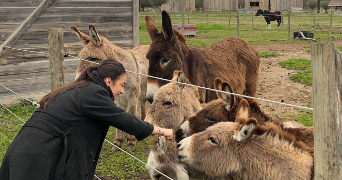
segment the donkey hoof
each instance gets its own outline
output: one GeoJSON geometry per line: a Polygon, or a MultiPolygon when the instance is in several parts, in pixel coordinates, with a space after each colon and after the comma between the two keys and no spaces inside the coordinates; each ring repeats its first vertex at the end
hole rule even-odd
{"type": "Polygon", "coordinates": [[[135,146],[133,145],[129,145],[128,148],[128,152],[134,152],[135,150],[135,146]]]}
{"type": "Polygon", "coordinates": [[[121,151],[115,146],[113,146],[111,150],[113,152],[121,151]]]}

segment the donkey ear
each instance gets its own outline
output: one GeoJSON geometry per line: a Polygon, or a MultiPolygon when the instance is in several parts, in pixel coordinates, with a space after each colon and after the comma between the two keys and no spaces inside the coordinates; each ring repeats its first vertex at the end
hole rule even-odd
{"type": "Polygon", "coordinates": [[[91,37],[93,42],[98,46],[101,46],[102,45],[102,41],[98,33],[97,32],[94,24],[90,24],[92,25],[89,25],[89,33],[91,37]]]}
{"type": "MultiPolygon", "coordinates": [[[[222,88],[223,80],[220,78],[215,78],[214,81],[214,88],[217,90],[222,90],[222,88]]],[[[216,92],[217,96],[222,99],[222,93],[218,92],[216,92]]]]}
{"type": "MultiPolygon", "coordinates": [[[[179,70],[175,70],[173,74],[173,78],[172,81],[176,81],[182,83],[190,83],[188,79],[186,77],[184,72],[179,70]]],[[[184,84],[178,84],[179,90],[182,90],[185,86],[184,84]]]]}
{"type": "Polygon", "coordinates": [[[173,37],[173,30],[170,17],[168,13],[164,10],[162,12],[162,26],[163,32],[162,30],[165,39],[167,40],[171,40],[173,37]]]}
{"type": "Polygon", "coordinates": [[[248,139],[254,132],[257,127],[257,121],[253,118],[249,118],[247,122],[240,127],[239,131],[235,134],[234,134],[233,138],[238,141],[242,141],[248,139]]]}
{"type": "Polygon", "coordinates": [[[235,122],[237,122],[241,124],[245,123],[249,117],[249,104],[247,100],[246,99],[242,99],[239,104],[238,107],[238,108],[236,116],[235,122]]]}
{"type": "Polygon", "coordinates": [[[84,43],[86,46],[91,40],[91,38],[87,35],[78,30],[79,29],[75,26],[71,26],[72,32],[76,34],[80,41],[84,43]]]}
{"type": "Polygon", "coordinates": [[[158,32],[159,34],[157,27],[157,26],[154,20],[149,16],[145,16],[146,27],[150,37],[152,41],[156,39],[158,32]]]}
{"type": "Polygon", "coordinates": [[[235,100],[235,96],[234,96],[230,94],[227,93],[233,93],[231,86],[227,83],[229,82],[223,82],[222,85],[222,91],[228,92],[226,93],[222,93],[221,97],[224,101],[226,106],[225,107],[229,112],[234,104],[235,100]]]}
{"type": "Polygon", "coordinates": [[[158,141],[157,148],[157,152],[159,156],[165,154],[165,152],[167,148],[166,142],[166,138],[164,136],[160,136],[158,141]]]}

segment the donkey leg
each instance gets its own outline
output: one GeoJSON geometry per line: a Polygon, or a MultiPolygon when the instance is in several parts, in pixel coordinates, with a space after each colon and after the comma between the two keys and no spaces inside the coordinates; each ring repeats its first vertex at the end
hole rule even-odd
{"type": "MultiPolygon", "coordinates": [[[[128,152],[132,152],[135,151],[136,144],[136,140],[135,136],[128,134],[127,135],[127,140],[128,152]]],[[[141,120],[141,116],[140,103],[136,103],[138,104],[132,104],[129,108],[129,113],[134,115],[139,119],[141,120]]]]}
{"type": "MultiPolygon", "coordinates": [[[[116,129],[116,137],[114,143],[115,145],[121,148],[123,141],[124,136],[124,132],[118,129],[116,129]]],[[[112,150],[114,152],[120,150],[114,146],[113,145],[112,150]]]]}

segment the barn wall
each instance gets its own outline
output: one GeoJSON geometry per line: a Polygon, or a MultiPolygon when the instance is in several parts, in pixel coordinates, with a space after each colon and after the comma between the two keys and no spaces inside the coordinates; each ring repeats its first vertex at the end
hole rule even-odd
{"type": "MultiPolygon", "coordinates": [[[[70,28],[72,24],[76,26],[83,32],[88,34],[88,28],[89,24],[95,24],[97,30],[100,35],[104,36],[117,45],[127,49],[133,47],[133,0],[102,0],[99,2],[96,0],[55,0],[45,11],[18,40],[14,43],[12,47],[17,48],[22,48],[36,50],[45,52],[45,55],[24,54],[9,50],[1,59],[7,59],[7,63],[21,62],[23,60],[29,61],[42,59],[47,57],[48,29],[62,27],[64,28],[64,34],[65,52],[76,56],[83,47],[83,44],[79,42],[75,34],[72,33],[70,28]]],[[[34,10],[44,0],[32,0],[28,1],[18,0],[1,0],[0,5],[0,43],[2,44],[10,35],[34,10]]]]}
{"type": "MultiPolygon", "coordinates": [[[[303,8],[303,0],[271,0],[271,11],[287,11],[292,7],[296,7],[303,8]]],[[[245,0],[245,9],[257,10],[259,8],[263,10],[269,10],[269,0],[245,0]],[[250,4],[250,2],[259,2],[259,7],[253,7],[253,8],[249,6],[250,4]]]]}
{"type": "Polygon", "coordinates": [[[203,0],[203,12],[207,12],[212,11],[210,12],[223,11],[236,11],[236,0],[203,0]]]}
{"type": "Polygon", "coordinates": [[[260,9],[267,10],[268,10],[268,0],[245,0],[245,9],[254,10],[260,9]],[[250,7],[250,2],[259,2],[259,7],[250,7]]]}
{"type": "Polygon", "coordinates": [[[182,12],[183,8],[184,7],[185,7],[185,11],[187,12],[191,11],[192,12],[196,10],[195,5],[195,0],[169,0],[167,3],[163,4],[162,3],[161,9],[171,13],[178,13],[182,12]]]}

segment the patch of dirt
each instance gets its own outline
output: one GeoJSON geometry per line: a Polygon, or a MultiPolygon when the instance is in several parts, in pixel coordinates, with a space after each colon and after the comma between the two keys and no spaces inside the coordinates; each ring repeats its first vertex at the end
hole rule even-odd
{"type": "MultiPolygon", "coordinates": [[[[259,84],[257,92],[257,97],[265,99],[279,102],[283,102],[289,104],[298,105],[307,107],[309,103],[312,105],[313,101],[312,86],[306,86],[300,83],[292,82],[289,77],[298,71],[292,70],[288,70],[280,66],[280,62],[285,60],[299,58],[311,60],[311,52],[306,51],[311,49],[311,44],[272,44],[270,45],[254,45],[253,47],[259,52],[272,52],[281,54],[281,57],[265,58],[261,58],[260,64],[259,77],[259,84]]],[[[260,105],[266,114],[277,116],[300,114],[300,109],[295,108],[276,104],[263,101],[259,101],[260,105]]],[[[342,46],[342,41],[334,41],[335,47],[342,46]]]]}

